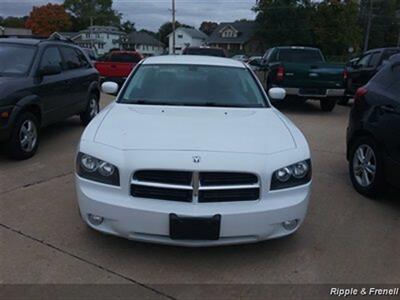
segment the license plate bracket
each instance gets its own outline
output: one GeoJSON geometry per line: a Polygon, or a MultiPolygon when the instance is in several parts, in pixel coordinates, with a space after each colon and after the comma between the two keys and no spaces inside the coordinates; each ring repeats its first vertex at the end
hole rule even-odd
{"type": "Polygon", "coordinates": [[[170,213],[169,217],[170,229],[170,235],[171,239],[178,240],[218,240],[220,236],[221,215],[215,215],[212,217],[181,217],[175,214],[170,213]]]}

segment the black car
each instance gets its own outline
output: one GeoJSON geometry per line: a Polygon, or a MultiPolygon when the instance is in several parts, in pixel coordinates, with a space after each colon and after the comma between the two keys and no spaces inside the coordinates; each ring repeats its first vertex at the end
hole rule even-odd
{"type": "Polygon", "coordinates": [[[385,65],[369,82],[368,84],[358,89],[355,96],[355,102],[350,115],[349,125],[347,131],[347,155],[351,180],[356,190],[362,194],[370,197],[379,196],[384,192],[387,183],[400,188],[400,66],[400,55],[394,55],[385,65]]]}
{"type": "Polygon", "coordinates": [[[90,62],[88,58],[81,49],[73,44],[58,41],[10,38],[2,38],[0,44],[0,142],[6,143],[10,156],[16,159],[25,159],[34,155],[37,150],[39,143],[41,127],[60,121],[73,115],[79,114],[83,124],[87,124],[99,112],[99,75],[90,62]]]}
{"type": "Polygon", "coordinates": [[[358,88],[365,85],[384,65],[388,61],[390,57],[396,54],[400,53],[400,48],[382,48],[378,49],[373,49],[366,52],[360,57],[356,60],[352,62],[350,66],[347,66],[346,91],[346,95],[340,102],[340,104],[346,104],[355,94],[358,88]]]}

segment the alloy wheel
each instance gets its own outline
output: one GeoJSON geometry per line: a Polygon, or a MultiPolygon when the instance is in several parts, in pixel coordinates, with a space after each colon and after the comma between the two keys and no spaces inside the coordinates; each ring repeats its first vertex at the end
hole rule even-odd
{"type": "Polygon", "coordinates": [[[375,154],[373,149],[368,145],[364,144],[359,146],[355,152],[353,159],[353,173],[354,177],[359,185],[363,187],[369,187],[373,182],[375,178],[376,174],[377,163],[375,154]]]}
{"type": "Polygon", "coordinates": [[[35,147],[37,143],[38,136],[37,129],[35,123],[31,120],[25,120],[22,124],[20,129],[19,138],[21,149],[26,152],[31,152],[35,147]]]}

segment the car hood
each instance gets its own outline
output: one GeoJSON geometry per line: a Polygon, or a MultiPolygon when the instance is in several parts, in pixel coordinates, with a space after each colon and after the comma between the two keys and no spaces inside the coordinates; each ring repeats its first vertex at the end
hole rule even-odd
{"type": "Polygon", "coordinates": [[[297,146],[287,126],[274,109],[266,108],[230,108],[186,107],[134,105],[120,104],[116,103],[107,113],[97,130],[94,141],[124,150],[166,150],[183,151],[188,150],[269,154],[292,149],[297,146]]]}

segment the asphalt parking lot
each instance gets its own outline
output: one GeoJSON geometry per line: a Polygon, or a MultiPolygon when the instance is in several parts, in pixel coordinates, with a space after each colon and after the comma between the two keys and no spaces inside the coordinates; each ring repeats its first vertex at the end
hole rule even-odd
{"type": "MultiPolygon", "coordinates": [[[[0,154],[0,283],[121,283],[138,284],[143,292],[165,297],[147,286],[154,284],[236,283],[249,284],[280,283],[379,284],[400,282],[400,234],[400,199],[398,191],[392,190],[387,197],[378,201],[366,199],[354,191],[349,180],[345,155],[345,136],[349,107],[338,106],[332,113],[323,113],[319,108],[319,104],[311,102],[301,106],[281,106],[281,110],[300,127],[310,143],[313,159],[313,190],[307,219],[298,232],[291,237],[249,245],[198,249],[163,246],[139,243],[101,234],[88,229],[80,220],[75,196],[73,175],[75,150],[83,128],[77,117],[44,129],[42,136],[42,142],[38,154],[30,160],[19,162],[9,160],[1,150],[0,154]]],[[[102,97],[102,106],[110,101],[111,97],[102,97]]]]}

